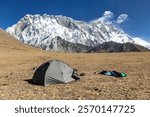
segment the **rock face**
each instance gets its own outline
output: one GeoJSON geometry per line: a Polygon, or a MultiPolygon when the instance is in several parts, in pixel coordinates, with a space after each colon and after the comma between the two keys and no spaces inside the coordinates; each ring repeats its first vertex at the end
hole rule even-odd
{"type": "Polygon", "coordinates": [[[78,21],[71,18],[59,15],[55,16],[53,15],[49,15],[43,14],[45,15],[27,15],[22,18],[18,23],[6,29],[7,32],[15,37],[19,40],[27,44],[42,48],[43,49],[51,51],[69,51],[67,50],[74,52],[81,50],[79,51],[84,51],[84,46],[88,46],[93,47],[104,42],[114,41],[115,42],[122,43],[126,43],[128,42],[133,43],[137,43],[143,46],[150,48],[150,44],[144,41],[139,38],[133,38],[120,29],[111,24],[109,24],[99,19],[89,22],[78,21]],[[62,43],[66,43],[63,46],[62,43]]]}
{"type": "Polygon", "coordinates": [[[49,42],[48,42],[45,44],[40,44],[38,47],[42,48],[44,50],[54,51],[57,52],[55,51],[60,52],[58,51],[63,52],[77,52],[81,53],[82,52],[86,52],[89,48],[90,47],[82,44],[74,43],[67,41],[63,39],[60,38],[62,37],[57,36],[59,37],[56,37],[49,42]]]}
{"type": "Polygon", "coordinates": [[[123,44],[114,42],[110,41],[112,42],[105,42],[95,47],[90,48],[87,52],[88,53],[92,53],[107,52],[145,52],[150,50],[142,46],[131,43],[127,42],[129,43],[125,43],[123,44]]]}

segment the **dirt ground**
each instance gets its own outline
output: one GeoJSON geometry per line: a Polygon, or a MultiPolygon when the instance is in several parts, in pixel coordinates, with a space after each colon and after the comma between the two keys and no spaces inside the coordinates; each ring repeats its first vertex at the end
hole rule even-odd
{"type": "Polygon", "coordinates": [[[2,31],[0,31],[0,99],[18,99],[16,100],[23,99],[38,99],[42,100],[57,99],[94,99],[92,100],[99,99],[97,100],[103,99],[107,100],[112,99],[119,99],[123,100],[136,99],[150,99],[150,52],[113,53],[97,53],[93,54],[83,53],[68,53],[52,52],[48,52],[37,49],[33,47],[27,46],[13,39],[13,38],[2,31]],[[66,84],[55,84],[47,86],[48,87],[34,85],[29,82],[32,78],[35,71],[33,68],[36,67],[49,60],[53,60],[54,59],[62,60],[69,64],[74,68],[78,70],[79,74],[83,72],[85,75],[78,81],[73,82],[66,84]],[[103,70],[115,70],[126,73],[127,77],[123,79],[113,77],[109,76],[105,76],[97,74],[94,74],[94,72],[99,72],[103,70]]]}

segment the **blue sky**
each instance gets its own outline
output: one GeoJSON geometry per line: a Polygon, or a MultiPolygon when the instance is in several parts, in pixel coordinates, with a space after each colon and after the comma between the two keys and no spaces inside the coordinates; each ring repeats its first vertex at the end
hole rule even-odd
{"type": "Polygon", "coordinates": [[[133,36],[137,36],[143,38],[148,41],[150,42],[150,0],[1,0],[0,3],[0,27],[4,29],[14,24],[25,15],[28,14],[38,14],[61,15],[68,16],[73,18],[77,20],[90,21],[101,17],[105,11],[111,11],[113,14],[113,20],[117,19],[117,17],[121,14],[127,14],[128,16],[127,20],[124,22],[120,24],[120,27],[124,29],[125,31],[126,32],[133,36]]]}

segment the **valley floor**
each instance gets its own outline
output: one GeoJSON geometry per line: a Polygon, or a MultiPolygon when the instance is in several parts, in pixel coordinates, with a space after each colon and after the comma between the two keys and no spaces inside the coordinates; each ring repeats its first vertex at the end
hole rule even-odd
{"type": "Polygon", "coordinates": [[[40,51],[35,51],[31,52],[25,51],[23,54],[22,50],[15,52],[11,51],[5,52],[0,49],[0,99],[43,99],[86,99],[126,99],[150,99],[150,52],[122,53],[101,53],[91,54],[85,53],[87,54],[79,53],[81,54],[63,53],[55,52],[55,53],[40,51]],[[81,80],[73,82],[66,84],[54,84],[46,87],[34,85],[29,82],[31,80],[34,73],[33,67],[37,67],[44,62],[48,60],[52,60],[54,59],[62,60],[69,64],[74,68],[78,69],[78,73],[85,73],[85,76],[81,77],[81,80]],[[115,78],[115,77],[99,75],[93,72],[99,72],[103,70],[115,70],[127,73],[127,77],[123,79],[115,78]]]}

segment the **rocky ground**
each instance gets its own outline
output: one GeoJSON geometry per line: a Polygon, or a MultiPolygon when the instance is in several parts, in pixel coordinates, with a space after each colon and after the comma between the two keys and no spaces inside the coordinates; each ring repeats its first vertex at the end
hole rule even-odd
{"type": "Polygon", "coordinates": [[[13,55],[9,54],[6,58],[1,56],[0,59],[0,99],[150,99],[150,58],[149,60],[150,53],[113,53],[107,54],[78,54],[56,53],[46,53],[41,56],[41,53],[37,54],[26,54],[18,56],[13,54],[13,55]],[[33,85],[29,81],[31,80],[34,73],[35,72],[34,67],[37,67],[44,62],[48,60],[52,60],[53,59],[57,59],[62,60],[66,62],[72,66],[72,67],[77,68],[79,73],[85,73],[85,76],[81,77],[81,80],[73,82],[66,84],[57,84],[51,85],[46,87],[33,85]],[[115,78],[115,77],[99,75],[100,74],[94,74],[94,72],[99,72],[103,70],[113,70],[122,71],[127,73],[127,77],[123,79],[115,78]]]}

